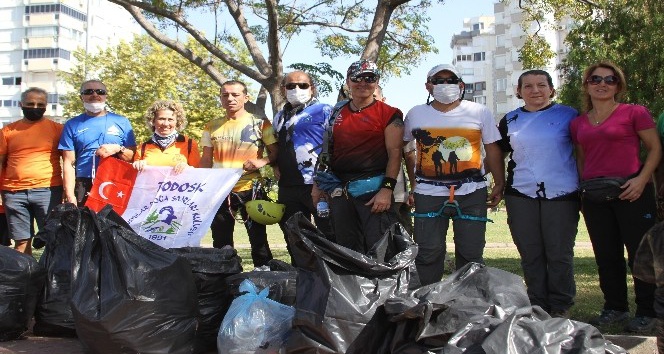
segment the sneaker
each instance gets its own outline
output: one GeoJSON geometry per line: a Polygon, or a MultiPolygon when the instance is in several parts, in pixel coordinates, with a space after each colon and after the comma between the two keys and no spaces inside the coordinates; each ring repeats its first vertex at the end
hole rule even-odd
{"type": "Polygon", "coordinates": [[[634,333],[647,333],[652,332],[656,324],[656,319],[651,317],[641,316],[636,316],[629,322],[625,328],[626,331],[634,333]]]}
{"type": "Polygon", "coordinates": [[[602,326],[626,321],[629,317],[629,312],[618,311],[614,310],[606,310],[605,308],[597,318],[592,319],[589,323],[596,326],[602,326]]]}
{"type": "Polygon", "coordinates": [[[562,318],[569,319],[570,315],[568,310],[558,309],[560,310],[551,310],[550,313],[549,313],[552,318],[562,318]]]}

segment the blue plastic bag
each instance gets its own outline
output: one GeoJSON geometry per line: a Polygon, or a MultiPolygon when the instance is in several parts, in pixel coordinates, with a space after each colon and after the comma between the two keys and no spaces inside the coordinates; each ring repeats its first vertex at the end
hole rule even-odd
{"type": "Polygon", "coordinates": [[[247,279],[242,282],[239,287],[241,293],[247,292],[234,300],[231,305],[222,322],[217,339],[218,353],[230,354],[237,353],[278,353],[290,330],[295,311],[293,307],[284,305],[268,298],[269,287],[264,288],[260,293],[254,283],[247,279]]]}

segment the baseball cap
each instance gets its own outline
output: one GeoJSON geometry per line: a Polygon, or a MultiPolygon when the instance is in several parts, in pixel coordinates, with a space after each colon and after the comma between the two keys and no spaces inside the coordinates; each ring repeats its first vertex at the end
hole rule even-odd
{"type": "Polygon", "coordinates": [[[347,71],[347,77],[352,78],[356,77],[362,74],[369,73],[380,77],[380,72],[375,62],[366,59],[362,59],[351,64],[347,71]]]}
{"type": "Polygon", "coordinates": [[[439,64],[430,69],[427,75],[427,79],[428,79],[433,76],[437,73],[444,70],[449,71],[455,75],[458,79],[462,79],[462,78],[459,72],[456,68],[456,67],[450,64],[439,64]]]}

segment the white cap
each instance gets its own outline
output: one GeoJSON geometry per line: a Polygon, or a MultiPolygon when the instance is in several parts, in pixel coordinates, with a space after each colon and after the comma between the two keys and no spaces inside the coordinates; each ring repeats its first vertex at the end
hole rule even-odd
{"type": "Polygon", "coordinates": [[[428,79],[433,76],[439,72],[444,70],[452,72],[457,78],[461,79],[461,76],[455,66],[454,66],[450,64],[439,64],[430,69],[427,75],[427,79],[428,79]]]}

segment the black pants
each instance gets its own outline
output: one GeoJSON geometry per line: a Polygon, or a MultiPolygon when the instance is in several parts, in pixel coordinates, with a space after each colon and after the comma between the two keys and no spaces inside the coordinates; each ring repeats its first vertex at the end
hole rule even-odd
{"type": "Polygon", "coordinates": [[[82,207],[86,203],[88,195],[92,187],[93,182],[91,178],[76,178],[75,185],[75,196],[77,200],[77,206],[82,207]]]}
{"type": "MultiPolygon", "coordinates": [[[[316,226],[325,236],[329,240],[334,241],[333,234],[330,222],[330,218],[322,218],[318,217],[316,210],[311,197],[312,185],[302,185],[298,186],[280,186],[278,194],[278,202],[285,205],[285,212],[279,224],[283,232],[289,254],[291,254],[291,247],[286,232],[286,222],[296,213],[301,212],[305,217],[309,219],[313,216],[316,226]]],[[[294,259],[291,256],[291,263],[295,265],[294,259]]]]}
{"type": "Polygon", "coordinates": [[[254,266],[259,267],[264,265],[273,258],[267,239],[266,226],[253,221],[249,219],[243,203],[250,201],[252,196],[252,191],[248,190],[230,194],[226,201],[225,200],[217,212],[211,224],[211,229],[214,248],[222,248],[228,246],[234,247],[233,235],[234,233],[235,219],[230,210],[236,211],[239,210],[242,219],[246,220],[245,225],[251,246],[251,254],[254,266]]]}
{"type": "Polygon", "coordinates": [[[338,244],[358,252],[365,254],[369,252],[376,242],[378,242],[394,223],[399,221],[395,212],[391,208],[384,212],[378,213],[371,213],[372,206],[365,205],[376,193],[370,193],[356,198],[349,195],[343,195],[331,198],[328,202],[330,206],[334,236],[338,244]]]}
{"type": "MultiPolygon", "coordinates": [[[[649,183],[644,189],[640,198],[633,202],[625,201],[617,201],[605,203],[595,203],[584,200],[582,210],[592,244],[598,269],[600,287],[604,295],[604,310],[629,311],[626,280],[627,272],[627,265],[632,268],[635,254],[644,235],[656,223],[656,208],[653,185],[649,183]],[[627,263],[626,265],[623,246],[627,251],[627,263]]],[[[636,316],[655,317],[654,304],[655,285],[644,282],[638,278],[633,278],[636,304],[636,316]]]]}

